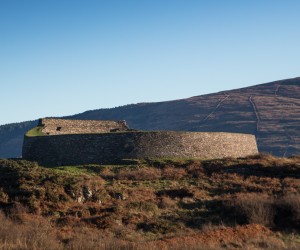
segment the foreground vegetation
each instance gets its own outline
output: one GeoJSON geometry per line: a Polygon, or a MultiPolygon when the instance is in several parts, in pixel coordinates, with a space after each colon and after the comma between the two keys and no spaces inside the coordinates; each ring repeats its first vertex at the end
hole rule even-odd
{"type": "Polygon", "coordinates": [[[98,165],[76,166],[67,166],[52,168],[45,168],[31,162],[20,160],[0,160],[0,206],[2,210],[0,214],[0,249],[300,249],[300,157],[286,158],[278,158],[268,155],[261,155],[242,159],[231,159],[204,161],[194,160],[146,160],[130,162],[126,165],[102,166],[98,165]]]}

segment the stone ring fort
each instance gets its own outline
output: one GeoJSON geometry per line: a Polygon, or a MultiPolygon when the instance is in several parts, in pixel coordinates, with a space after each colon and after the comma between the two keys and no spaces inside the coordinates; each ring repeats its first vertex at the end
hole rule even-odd
{"type": "Polygon", "coordinates": [[[163,158],[189,158],[210,159],[232,157],[243,157],[258,154],[256,140],[254,135],[233,133],[215,132],[188,132],[166,131],[139,131],[128,128],[125,121],[103,121],[81,120],[70,120],[45,118],[40,120],[37,127],[27,132],[24,138],[23,149],[23,158],[28,160],[35,161],[42,165],[56,166],[61,165],[102,164],[118,163],[124,159],[163,158]]]}

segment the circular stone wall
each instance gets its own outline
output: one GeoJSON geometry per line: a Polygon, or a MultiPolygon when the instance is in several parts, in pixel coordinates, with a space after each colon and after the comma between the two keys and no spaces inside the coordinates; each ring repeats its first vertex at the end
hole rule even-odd
{"type": "Polygon", "coordinates": [[[225,133],[185,132],[160,131],[158,132],[124,132],[96,134],[76,134],[47,136],[25,137],[23,147],[23,158],[38,162],[43,165],[69,165],[92,164],[104,164],[117,162],[123,159],[158,158],[196,158],[207,159],[231,157],[244,157],[258,153],[255,136],[246,134],[225,133]]]}

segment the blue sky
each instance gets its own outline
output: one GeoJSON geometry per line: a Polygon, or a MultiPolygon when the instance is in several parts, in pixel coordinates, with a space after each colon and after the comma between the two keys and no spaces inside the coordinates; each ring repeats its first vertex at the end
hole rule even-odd
{"type": "Polygon", "coordinates": [[[105,108],[140,102],[155,102],[182,98],[252,85],[282,79],[300,76],[299,68],[300,48],[299,16],[300,1],[292,0],[254,0],[250,1],[220,0],[203,1],[199,0],[151,0],[147,1],[121,0],[80,0],[0,0],[0,82],[1,86],[0,111],[0,124],[36,119],[40,117],[69,115],[92,109],[105,108]]]}

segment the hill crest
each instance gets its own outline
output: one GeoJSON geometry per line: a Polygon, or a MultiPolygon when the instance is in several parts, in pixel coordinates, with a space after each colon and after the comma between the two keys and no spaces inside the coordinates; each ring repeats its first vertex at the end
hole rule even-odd
{"type": "MultiPolygon", "coordinates": [[[[101,109],[88,111],[64,118],[68,119],[99,120],[126,120],[129,127],[144,130],[168,130],[181,131],[218,132],[251,133],[256,135],[258,146],[260,152],[267,152],[279,156],[287,156],[296,154],[300,154],[300,77],[289,79],[271,82],[239,89],[222,91],[214,94],[201,95],[183,99],[164,102],[127,105],[110,109],[101,109]]],[[[33,121],[11,125],[0,126],[0,157],[16,157],[21,155],[21,149],[24,132],[37,125],[37,121],[33,121]]]]}

